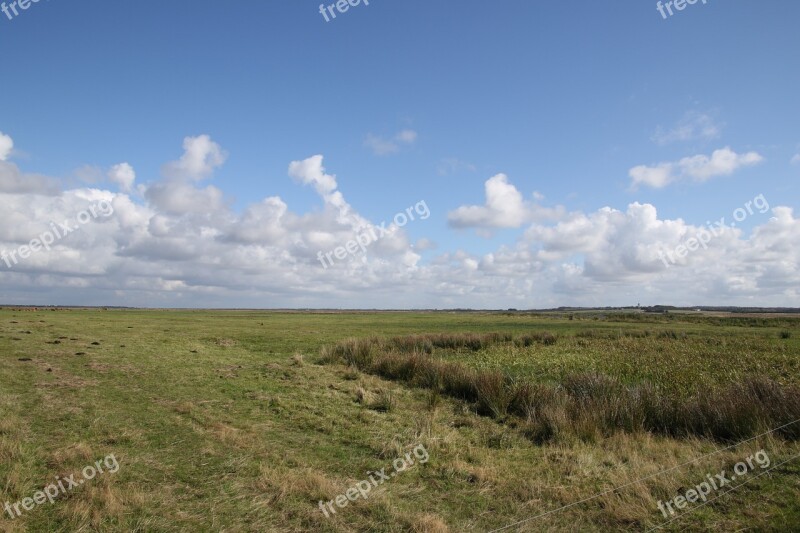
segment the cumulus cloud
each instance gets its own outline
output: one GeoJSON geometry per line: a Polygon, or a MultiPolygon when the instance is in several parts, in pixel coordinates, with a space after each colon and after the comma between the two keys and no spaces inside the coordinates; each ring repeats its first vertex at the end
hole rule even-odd
{"type": "Polygon", "coordinates": [[[6,161],[0,161],[0,193],[24,194],[28,193],[46,195],[54,195],[58,194],[60,188],[57,180],[49,177],[37,174],[26,174],[21,172],[17,165],[6,161]]]}
{"type": "Polygon", "coordinates": [[[13,149],[14,144],[13,139],[9,136],[0,132],[0,193],[17,194],[40,194],[49,196],[58,194],[60,187],[56,179],[37,174],[24,173],[13,163],[7,161],[13,149]]]}
{"type": "MultiPolygon", "coordinates": [[[[800,253],[789,250],[791,240],[799,235],[800,223],[788,208],[775,208],[770,219],[768,203],[762,197],[751,217],[761,217],[748,239],[741,230],[728,225],[696,226],[679,219],[660,219],[654,205],[633,203],[624,212],[607,207],[590,214],[574,213],[568,219],[553,226],[534,225],[526,232],[524,240],[529,244],[536,258],[547,263],[571,264],[580,271],[581,286],[599,287],[622,283],[632,286],[658,288],[662,299],[669,298],[664,291],[673,290],[687,301],[701,301],[704,294],[709,298],[753,296],[752,287],[775,294],[764,287],[772,286],[770,275],[780,267],[782,281],[776,284],[784,291],[796,292],[789,283],[798,277],[797,272],[787,273],[800,263],[800,253]],[[688,245],[702,233],[707,240],[680,254],[679,249],[688,245]],[[743,285],[736,289],[733,284],[738,280],[749,279],[748,288],[743,285]],[[716,283],[721,293],[712,296],[708,287],[716,283]],[[693,290],[698,291],[695,300],[691,300],[693,290]]],[[[577,278],[571,276],[573,286],[577,278]]]]}
{"type": "Polygon", "coordinates": [[[196,137],[186,137],[183,143],[184,153],[180,159],[166,164],[162,169],[162,173],[167,177],[173,179],[185,179],[197,181],[205,179],[211,176],[216,168],[222,165],[227,158],[227,153],[207,135],[201,135],[196,137]]]}
{"type": "Polygon", "coordinates": [[[509,182],[508,177],[504,174],[498,174],[486,181],[485,186],[486,201],[484,206],[461,206],[448,214],[448,220],[451,227],[458,228],[478,228],[484,230],[502,228],[518,228],[526,223],[539,219],[556,219],[562,217],[565,211],[561,207],[547,208],[525,201],[522,195],[514,185],[509,182]]]}
{"type": "Polygon", "coordinates": [[[127,193],[132,190],[136,177],[133,167],[128,163],[121,163],[111,167],[107,174],[108,177],[111,182],[119,186],[120,190],[127,193]]]}
{"type": "Polygon", "coordinates": [[[328,207],[336,214],[335,221],[338,225],[355,229],[369,225],[368,221],[357,214],[345,199],[341,192],[337,190],[338,186],[335,176],[327,174],[324,167],[322,155],[316,155],[301,161],[293,161],[289,166],[289,175],[296,181],[306,185],[312,185],[328,207]]]}
{"type": "Polygon", "coordinates": [[[14,145],[12,138],[9,136],[0,132],[0,161],[6,161],[10,155],[14,145]]]}
{"type": "Polygon", "coordinates": [[[335,176],[326,174],[323,165],[323,155],[316,155],[301,161],[295,161],[289,164],[289,175],[296,180],[304,184],[313,185],[320,195],[329,195],[338,188],[335,176]]]}
{"type": "MultiPolygon", "coordinates": [[[[143,188],[145,197],[158,211],[175,215],[218,215],[225,209],[225,201],[223,191],[212,185],[202,187],[196,186],[197,182],[211,177],[216,169],[222,165],[227,157],[227,153],[207,135],[201,135],[197,137],[185,137],[183,144],[184,152],[180,159],[168,163],[162,166],[163,180],[149,185],[143,188]]],[[[134,169],[118,165],[116,178],[130,179],[134,169]]]]}
{"type": "Polygon", "coordinates": [[[254,205],[249,206],[240,218],[233,223],[225,234],[224,239],[232,242],[273,245],[278,245],[286,242],[290,227],[287,218],[293,216],[288,214],[288,206],[280,197],[269,197],[254,205]]]}
{"type": "Polygon", "coordinates": [[[632,203],[624,213],[608,206],[590,214],[577,213],[570,215],[569,219],[549,227],[534,224],[526,233],[526,239],[537,244],[536,258],[547,261],[562,261],[578,254],[584,256],[583,275],[596,280],[625,280],[638,275],[663,270],[663,265],[658,252],[673,248],[694,229],[679,220],[659,220],[655,206],[648,204],[632,203]]]}
{"type": "Polygon", "coordinates": [[[191,184],[167,181],[155,184],[147,188],[145,196],[152,205],[162,212],[178,215],[189,214],[205,214],[220,211],[224,206],[224,196],[221,190],[212,185],[202,188],[197,188],[191,184]]]}
{"type": "Polygon", "coordinates": [[[438,246],[435,242],[431,240],[426,238],[422,238],[417,241],[414,245],[414,249],[417,251],[425,251],[434,250],[438,248],[438,246]]]}
{"type": "Polygon", "coordinates": [[[707,114],[693,111],[685,114],[673,127],[666,129],[659,126],[652,138],[654,142],[660,145],[665,145],[677,142],[683,142],[701,140],[707,141],[715,139],[719,137],[722,129],[722,125],[715,122],[713,118],[707,114]]]}
{"type": "Polygon", "coordinates": [[[372,151],[376,156],[384,156],[399,152],[402,147],[414,144],[416,142],[418,135],[416,131],[409,129],[404,129],[392,137],[387,138],[372,134],[368,134],[363,144],[372,151]]]}
{"type": "Polygon", "coordinates": [[[655,188],[662,188],[672,183],[688,178],[701,182],[719,176],[728,176],[742,168],[759,164],[765,159],[755,151],[739,154],[727,147],[713,151],[710,157],[702,154],[684,158],[675,163],[669,162],[661,163],[651,166],[642,165],[631,168],[629,172],[633,188],[643,185],[655,188]]]}
{"type": "Polygon", "coordinates": [[[629,170],[629,175],[632,179],[632,185],[634,188],[640,185],[645,185],[655,188],[662,188],[668,185],[677,179],[673,174],[674,166],[672,163],[661,163],[654,166],[639,165],[629,170]]]}
{"type": "Polygon", "coordinates": [[[749,152],[742,154],[738,154],[727,147],[713,152],[711,156],[699,155],[682,159],[679,163],[679,167],[689,176],[699,181],[704,181],[717,176],[724,176],[731,175],[740,168],[759,164],[764,158],[756,152],[749,152]]]}
{"type": "Polygon", "coordinates": [[[301,213],[276,195],[254,200],[237,212],[224,202],[222,191],[211,186],[199,188],[193,179],[166,177],[147,186],[147,195],[134,198],[125,193],[84,187],[43,194],[39,191],[9,191],[0,186],[0,250],[13,251],[48,229],[52,221],[69,220],[101,199],[112,203],[113,214],[84,224],[50,248],[8,268],[0,261],[0,288],[7,303],[227,307],[424,307],[527,308],[566,305],[620,305],[636,303],[791,305],[800,297],[800,219],[789,207],[777,206],[770,212],[752,214],[750,234],[739,228],[725,228],[712,242],[667,267],[659,254],[682,244],[703,228],[679,219],[664,219],[652,204],[632,203],[623,210],[607,207],[590,212],[573,212],[550,221],[534,217],[536,209],[502,174],[486,182],[486,204],[454,211],[467,223],[493,227],[527,227],[515,242],[478,253],[462,249],[436,251],[421,221],[413,241],[403,228],[397,228],[358,258],[338,262],[324,270],[316,256],[352,240],[358,228],[382,222],[369,220],[345,200],[337,185],[347,179],[326,171],[321,154],[290,163],[287,177],[319,194],[318,206],[301,213]]]}

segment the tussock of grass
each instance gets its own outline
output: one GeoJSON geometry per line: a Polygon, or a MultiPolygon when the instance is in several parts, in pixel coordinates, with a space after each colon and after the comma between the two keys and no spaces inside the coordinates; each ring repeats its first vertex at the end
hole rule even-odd
{"type": "Polygon", "coordinates": [[[437,516],[429,514],[424,514],[414,519],[414,520],[411,526],[413,533],[449,533],[450,530],[446,524],[437,516]]]}
{"type": "Polygon", "coordinates": [[[321,359],[322,363],[343,360],[348,364],[360,367],[373,360],[377,354],[389,351],[405,354],[431,354],[435,349],[480,351],[499,344],[515,342],[521,345],[528,346],[536,342],[547,345],[555,344],[556,336],[548,332],[539,332],[523,335],[516,339],[509,333],[483,333],[423,334],[388,338],[371,337],[346,339],[330,347],[322,348],[321,359]]]}
{"type": "Polygon", "coordinates": [[[391,391],[387,389],[380,389],[377,393],[373,402],[370,403],[369,407],[374,410],[381,412],[389,412],[395,409],[395,398],[391,391]]]}
{"type": "MultiPolygon", "coordinates": [[[[349,339],[323,351],[323,359],[329,363],[339,359],[365,372],[432,390],[474,404],[479,413],[500,420],[513,416],[524,419],[524,432],[537,443],[570,434],[589,441],[619,432],[648,432],[675,437],[704,437],[725,441],[745,438],[800,420],[800,388],[783,386],[764,376],[752,376],[739,383],[698,391],[687,398],[667,394],[651,383],[624,384],[617,378],[599,373],[577,373],[568,375],[558,384],[541,384],[513,377],[495,370],[475,370],[459,363],[436,360],[426,353],[399,353],[396,346],[423,346],[418,335],[405,343],[392,339],[385,341],[377,338],[349,339]]],[[[777,433],[790,440],[800,440],[800,422],[780,429],[777,433]]],[[[448,346],[469,347],[470,334],[440,343],[448,346]]],[[[658,336],[669,339],[683,338],[680,334],[667,329],[658,336]]],[[[500,337],[488,336],[491,342],[497,342],[500,337]]]]}
{"type": "Polygon", "coordinates": [[[552,345],[556,343],[557,337],[553,334],[549,332],[536,332],[534,333],[524,334],[516,338],[515,342],[518,346],[527,347],[537,343],[545,345],[552,345]]]}

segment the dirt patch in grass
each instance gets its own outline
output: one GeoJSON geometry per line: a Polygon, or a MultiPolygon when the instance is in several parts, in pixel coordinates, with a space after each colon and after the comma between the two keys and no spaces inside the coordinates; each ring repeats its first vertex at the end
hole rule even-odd
{"type": "Polygon", "coordinates": [[[223,347],[232,347],[237,345],[238,343],[236,340],[227,338],[218,338],[214,341],[216,345],[223,347]]]}
{"type": "Polygon", "coordinates": [[[41,380],[36,383],[36,388],[49,389],[79,389],[96,386],[97,381],[81,377],[73,374],[58,367],[43,361],[36,361],[36,365],[49,375],[51,375],[53,379],[45,380],[41,380]]]}

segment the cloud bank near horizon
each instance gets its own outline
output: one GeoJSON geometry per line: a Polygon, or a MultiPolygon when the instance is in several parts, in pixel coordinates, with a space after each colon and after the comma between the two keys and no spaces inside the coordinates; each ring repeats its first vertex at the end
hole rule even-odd
{"type": "MultiPolygon", "coordinates": [[[[465,249],[440,251],[428,234],[414,239],[401,227],[369,248],[366,254],[323,270],[316,253],[345,245],[363,227],[376,224],[348,202],[338,187],[340,179],[325,168],[323,154],[290,162],[286,177],[318,194],[320,204],[311,212],[297,212],[278,196],[265,197],[236,212],[214,177],[229,155],[208,135],[184,138],[182,154],[162,166],[160,177],[144,182],[132,162],[123,161],[103,171],[106,181],[91,187],[66,188],[60,179],[22,171],[14,161],[14,139],[0,132],[0,204],[5,215],[0,226],[0,250],[13,251],[25,245],[56,223],[69,219],[102,199],[113,205],[113,215],[91,221],[53,245],[10,267],[0,261],[0,287],[4,303],[115,305],[172,307],[481,308],[629,305],[640,303],[789,306],[798,301],[800,222],[791,207],[777,205],[749,214],[755,227],[749,232],[726,226],[709,243],[666,265],[662,252],[675,250],[706,228],[677,219],[661,219],[654,204],[633,202],[623,208],[603,207],[592,212],[572,211],[561,205],[545,206],[539,193],[520,191],[506,174],[496,174],[485,181],[483,205],[446,205],[443,199],[424,198],[434,216],[414,228],[425,235],[426,225],[439,224],[451,232],[475,231],[491,240],[498,231],[517,231],[514,241],[480,253],[465,249]]],[[[660,187],[684,178],[701,181],[761,162],[761,155],[722,148],[708,156],[700,155],[654,167],[637,167],[631,170],[632,183],[660,187]]],[[[417,137],[407,132],[393,142],[411,144],[417,137]]],[[[379,156],[393,152],[376,144],[372,147],[379,156]]]]}

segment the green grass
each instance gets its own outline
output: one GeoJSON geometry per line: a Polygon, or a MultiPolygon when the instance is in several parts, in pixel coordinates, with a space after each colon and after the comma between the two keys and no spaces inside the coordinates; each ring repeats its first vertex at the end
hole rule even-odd
{"type": "MultiPolygon", "coordinates": [[[[52,505],[44,503],[14,520],[0,518],[1,531],[486,531],[545,512],[698,458],[720,447],[720,443],[701,438],[674,439],[645,432],[617,433],[595,441],[576,439],[537,444],[525,436],[524,427],[479,415],[471,403],[363,373],[343,365],[320,363],[320,350],[350,337],[499,332],[515,336],[551,331],[556,343],[498,344],[482,348],[433,349],[432,357],[480,370],[492,370],[541,383],[558,383],[575,372],[600,372],[630,384],[646,379],[682,395],[710,386],[735,383],[752,374],[766,375],[785,386],[798,385],[798,321],[789,317],[762,319],[686,316],[582,316],[475,313],[291,313],[240,311],[163,311],[125,310],[5,311],[0,314],[0,505],[30,496],[60,475],[73,473],[113,452],[120,463],[119,473],[98,477],[52,505]],[[366,501],[357,501],[326,520],[316,502],[332,498],[422,443],[429,452],[431,461],[384,484],[366,501]]],[[[764,447],[775,464],[800,453],[799,444],[768,436],[528,523],[512,531],[640,531],[664,521],[655,504],[764,447]]],[[[686,511],[668,530],[727,529],[790,530],[800,523],[800,460],[791,462],[700,509],[686,511]]]]}

